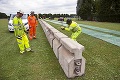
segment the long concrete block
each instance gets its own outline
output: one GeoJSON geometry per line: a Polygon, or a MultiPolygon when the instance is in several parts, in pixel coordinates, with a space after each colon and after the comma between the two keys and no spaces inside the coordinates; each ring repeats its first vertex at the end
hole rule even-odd
{"type": "Polygon", "coordinates": [[[51,29],[49,29],[50,33],[47,37],[51,47],[53,48],[53,41],[55,38],[54,34],[56,33],[60,33],[61,32],[54,28],[51,29]]]}
{"type": "Polygon", "coordinates": [[[81,65],[81,69],[79,74],[77,75],[80,76],[81,76],[85,74],[85,64],[86,60],[83,56],[82,58],[81,61],[82,59],[81,65]]]}
{"type": "Polygon", "coordinates": [[[60,40],[60,44],[61,42],[63,46],[64,45],[66,49],[67,49],[72,53],[75,55],[75,59],[81,59],[82,57],[82,53],[84,49],[84,48],[85,47],[80,44],[76,42],[69,38],[64,38],[60,40]]]}
{"type": "Polygon", "coordinates": [[[48,23],[44,22],[46,21],[40,20],[39,21],[46,35],[46,38],[50,33],[50,27],[51,29],[54,28],[50,25],[48,25],[48,23]]]}
{"type": "Polygon", "coordinates": [[[59,55],[58,50],[61,45],[60,40],[62,38],[68,38],[68,36],[67,36],[62,33],[54,33],[55,39],[53,41],[53,50],[57,58],[59,58],[59,55]]]}
{"type": "Polygon", "coordinates": [[[39,20],[40,25],[41,23],[42,29],[44,25],[42,21],[43,20],[39,20]]]}
{"type": "Polygon", "coordinates": [[[53,33],[50,32],[50,35],[47,36],[47,38],[49,42],[51,47],[53,47],[53,42],[54,38],[55,38],[53,33]]]}
{"type": "Polygon", "coordinates": [[[48,30],[44,23],[43,24],[43,20],[39,20],[40,23],[46,35],[48,33],[46,33],[48,30]]]}
{"type": "Polygon", "coordinates": [[[63,46],[61,46],[58,50],[60,54],[59,55],[59,62],[63,70],[68,78],[74,78],[75,77],[74,70],[75,69],[74,62],[74,55],[63,46]]]}
{"type": "Polygon", "coordinates": [[[45,25],[46,27],[50,29],[53,28],[55,27],[53,27],[49,24],[46,22],[42,20],[42,21],[45,25]]]}
{"type": "Polygon", "coordinates": [[[46,37],[48,38],[48,37],[51,33],[49,29],[46,27],[45,30],[46,37]]]}
{"type": "Polygon", "coordinates": [[[58,59],[61,66],[63,70],[68,78],[74,78],[76,76],[80,76],[84,74],[85,72],[85,61],[86,61],[84,57],[82,57],[82,53],[84,49],[84,48],[85,47],[80,44],[72,40],[62,33],[57,30],[47,23],[45,21],[41,20],[40,21],[41,25],[44,31],[49,42],[51,47],[52,47],[55,54],[58,59]]]}
{"type": "Polygon", "coordinates": [[[51,33],[50,29],[55,29],[53,27],[44,21],[42,20],[39,21],[43,29],[48,40],[49,40],[53,37],[50,35],[51,33]]]}
{"type": "Polygon", "coordinates": [[[55,35],[55,39],[56,37],[60,42],[60,39],[64,38],[68,38],[69,37],[64,34],[60,32],[61,33],[57,33],[53,34],[55,35]]]}
{"type": "Polygon", "coordinates": [[[59,33],[61,31],[59,31],[44,21],[42,20],[40,20],[40,23],[44,31],[49,42],[51,47],[52,47],[53,43],[53,39],[55,38],[54,35],[54,33],[59,33]]]}
{"type": "Polygon", "coordinates": [[[49,38],[52,34],[53,36],[55,32],[56,33],[61,32],[59,31],[58,30],[54,28],[50,28],[46,27],[45,30],[46,36],[49,40],[48,36],[49,38]],[[51,35],[50,36],[50,34],[51,34],[51,35]]]}
{"type": "Polygon", "coordinates": [[[79,58],[80,62],[80,65],[76,65],[75,62],[76,60],[74,55],[72,54],[74,53],[72,53],[68,50],[65,48],[66,47],[62,45],[58,50],[59,54],[59,62],[63,70],[68,78],[74,78],[76,76],[81,76],[85,74],[85,59],[83,56],[80,60],[79,58]],[[79,70],[79,73],[76,73],[76,69],[79,70]]]}

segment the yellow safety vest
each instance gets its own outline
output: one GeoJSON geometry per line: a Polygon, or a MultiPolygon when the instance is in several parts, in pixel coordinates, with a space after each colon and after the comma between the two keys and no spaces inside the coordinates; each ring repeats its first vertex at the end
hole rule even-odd
{"type": "Polygon", "coordinates": [[[74,32],[79,31],[81,31],[81,28],[76,22],[72,21],[72,22],[69,26],[65,28],[65,30],[74,32]]]}
{"type": "Polygon", "coordinates": [[[13,23],[15,36],[22,36],[25,34],[24,30],[25,32],[25,28],[22,22],[22,19],[21,18],[17,18],[16,15],[13,19],[13,23]]]}

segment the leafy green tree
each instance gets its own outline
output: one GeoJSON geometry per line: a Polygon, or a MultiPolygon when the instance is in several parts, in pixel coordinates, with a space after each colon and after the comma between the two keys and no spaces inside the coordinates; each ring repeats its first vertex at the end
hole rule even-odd
{"type": "Polygon", "coordinates": [[[120,17],[119,19],[120,13],[120,0],[100,0],[99,4],[100,2],[100,5],[98,7],[98,12],[97,10],[98,16],[99,21],[103,21],[114,22],[120,22],[120,17]]]}
{"type": "Polygon", "coordinates": [[[0,19],[7,18],[9,17],[4,13],[1,13],[0,11],[0,19]]]}
{"type": "Polygon", "coordinates": [[[76,10],[78,17],[79,15],[82,19],[87,20],[93,20],[95,18],[99,21],[103,21],[116,22],[120,22],[120,16],[119,18],[120,14],[120,0],[79,0],[77,2],[77,6],[76,8],[77,12],[76,10]]]}
{"type": "Polygon", "coordinates": [[[91,0],[85,0],[85,2],[81,5],[80,12],[79,12],[82,19],[86,20],[90,20],[92,16],[91,13],[92,15],[91,11],[92,13],[92,5],[91,0]]]}

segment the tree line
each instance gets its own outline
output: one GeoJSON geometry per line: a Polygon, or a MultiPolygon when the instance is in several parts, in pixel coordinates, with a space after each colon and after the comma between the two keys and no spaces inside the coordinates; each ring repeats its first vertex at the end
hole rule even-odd
{"type": "Polygon", "coordinates": [[[100,21],[115,22],[120,22],[120,16],[119,18],[120,14],[120,0],[77,0],[77,5],[76,9],[77,11],[77,15],[79,16],[84,20],[95,20],[100,21]]]}
{"type": "Polygon", "coordinates": [[[7,18],[9,17],[4,13],[1,13],[0,11],[0,19],[7,18]]]}
{"type": "Polygon", "coordinates": [[[77,15],[75,14],[54,14],[48,13],[50,14],[38,14],[39,16],[39,18],[45,17],[46,18],[51,18],[49,17],[54,18],[65,17],[63,18],[68,17],[73,17],[77,15]]]}
{"type": "MultiPolygon", "coordinates": [[[[46,18],[50,18],[48,17],[54,18],[65,17],[63,18],[68,17],[73,17],[77,15],[75,14],[53,14],[49,13],[47,14],[43,14],[39,13],[37,17],[37,14],[34,15],[38,18],[39,15],[39,18],[44,18],[42,17],[46,18]]],[[[6,18],[10,17],[8,16],[4,13],[0,12],[0,19],[6,18]]]]}

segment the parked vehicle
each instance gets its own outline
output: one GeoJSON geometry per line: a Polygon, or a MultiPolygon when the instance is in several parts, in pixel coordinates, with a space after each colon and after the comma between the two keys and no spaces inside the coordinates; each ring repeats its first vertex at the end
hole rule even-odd
{"type": "MultiPolygon", "coordinates": [[[[8,29],[11,33],[12,32],[14,31],[13,20],[13,18],[17,15],[15,14],[10,14],[10,16],[8,24],[8,29]]],[[[29,30],[28,19],[27,21],[28,14],[23,14],[22,19],[22,21],[25,26],[26,30],[29,30]]]]}
{"type": "Polygon", "coordinates": [[[64,21],[64,17],[60,17],[59,19],[58,17],[58,21],[64,21]]]}

